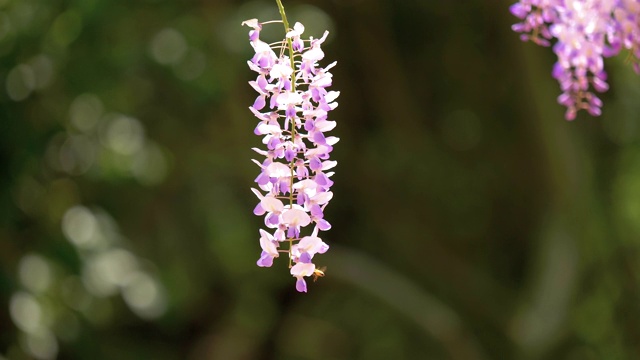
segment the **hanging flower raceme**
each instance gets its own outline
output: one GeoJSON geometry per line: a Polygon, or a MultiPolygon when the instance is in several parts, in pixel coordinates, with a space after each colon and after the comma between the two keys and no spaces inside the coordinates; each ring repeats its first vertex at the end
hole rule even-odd
{"type": "Polygon", "coordinates": [[[290,274],[296,278],[296,289],[301,292],[307,292],[305,277],[325,275],[313,262],[315,255],[325,253],[329,247],[319,236],[319,232],[328,230],[332,227],[324,217],[324,210],[334,194],[330,191],[333,172],[329,171],[338,163],[328,158],[339,138],[327,135],[337,124],[328,119],[328,113],[337,107],[338,92],[328,90],[332,83],[332,75],[329,71],[336,63],[321,67],[318,62],[325,57],[321,47],[327,36],[327,32],[320,38],[303,39],[304,26],[298,22],[289,29],[285,17],[283,21],[287,30],[284,40],[270,45],[260,39],[262,26],[273,22],[260,23],[256,18],[241,23],[250,27],[249,38],[255,54],[248,63],[250,69],[257,73],[256,80],[248,82],[258,94],[250,110],[259,120],[254,132],[261,137],[266,149],[256,148],[252,149],[263,157],[263,161],[253,160],[260,167],[260,173],[255,180],[259,189],[252,189],[259,201],[253,213],[264,218],[266,229],[259,229],[262,252],[256,265],[269,268],[280,254],[286,254],[289,259],[290,274]]]}
{"type": "Polygon", "coordinates": [[[523,41],[530,40],[541,46],[549,46],[552,38],[558,39],[552,48],[558,58],[551,75],[559,81],[562,92],[557,101],[567,107],[565,118],[573,121],[578,111],[584,109],[594,116],[601,115],[602,101],[591,91],[603,92],[608,89],[607,76],[603,64],[603,58],[616,55],[623,49],[629,50],[636,73],[640,73],[640,66],[638,62],[640,58],[640,0],[521,0],[510,7],[511,13],[523,21],[512,26],[513,30],[520,33],[523,41]]]}

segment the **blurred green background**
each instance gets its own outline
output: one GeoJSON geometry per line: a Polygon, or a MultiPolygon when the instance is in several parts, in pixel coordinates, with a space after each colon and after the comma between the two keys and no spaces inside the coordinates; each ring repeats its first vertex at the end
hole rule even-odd
{"type": "MultiPolygon", "coordinates": [[[[329,29],[324,66],[335,59],[334,88],[341,91],[334,134],[342,139],[332,155],[337,161],[334,197],[325,214],[334,227],[324,237],[332,249],[318,259],[328,275],[309,286],[309,294],[297,294],[285,260],[268,269],[258,268],[260,219],[251,213],[257,199],[249,190],[259,170],[250,160],[261,140],[252,133],[256,120],[248,109],[256,95],[247,82],[255,77],[245,63],[252,56],[243,19],[278,19],[275,1],[63,0],[0,0],[0,359],[640,359],[640,80],[622,59],[607,59],[611,87],[600,119],[581,114],[573,123],[563,120],[564,109],[555,102],[560,89],[550,74],[554,56],[550,49],[520,42],[509,26],[517,20],[508,13],[509,1],[284,0],[290,22],[301,21],[316,38],[329,29]]],[[[281,25],[271,25],[272,36],[281,36],[281,25]]]]}

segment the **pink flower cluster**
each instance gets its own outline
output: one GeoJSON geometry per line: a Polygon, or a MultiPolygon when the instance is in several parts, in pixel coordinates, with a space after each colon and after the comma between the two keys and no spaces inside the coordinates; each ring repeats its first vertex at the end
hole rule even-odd
{"type": "Polygon", "coordinates": [[[339,138],[325,135],[336,126],[336,122],[328,119],[328,112],[336,108],[339,92],[326,90],[332,83],[332,74],[328,71],[337,63],[333,62],[322,69],[317,62],[325,57],[321,47],[329,32],[318,39],[311,37],[307,40],[300,38],[305,28],[298,22],[288,31],[284,40],[270,45],[260,40],[260,32],[264,24],[253,18],[242,23],[252,28],[249,34],[251,45],[255,51],[253,58],[248,62],[250,69],[258,73],[256,80],[248,82],[259,94],[250,109],[260,121],[254,131],[256,135],[262,136],[266,150],[254,148],[257,153],[266,158],[262,161],[252,160],[262,169],[255,181],[260,189],[252,189],[260,201],[253,213],[264,217],[265,225],[269,230],[259,229],[262,252],[256,265],[269,268],[280,253],[287,253],[289,257],[290,274],[296,278],[296,289],[300,292],[308,291],[304,277],[325,275],[313,262],[314,255],[325,253],[329,247],[318,235],[319,231],[329,230],[331,226],[322,213],[334,194],[329,190],[333,184],[331,170],[338,162],[329,160],[329,155],[339,138]],[[303,228],[309,226],[314,227],[307,236],[302,235],[303,228]],[[279,250],[282,243],[289,244],[288,250],[279,250]]]}
{"type": "Polygon", "coordinates": [[[608,90],[607,77],[603,64],[603,57],[610,57],[616,55],[623,49],[628,49],[634,60],[634,70],[640,74],[640,66],[638,62],[640,55],[640,0],[521,0],[510,7],[511,13],[523,21],[512,26],[513,30],[520,33],[523,41],[530,40],[539,45],[549,46],[552,38],[558,39],[553,48],[559,60],[554,66],[552,74],[558,81],[563,92],[558,98],[558,102],[567,107],[565,118],[572,121],[579,110],[584,109],[594,116],[601,115],[602,102],[590,89],[602,92],[608,90]]]}

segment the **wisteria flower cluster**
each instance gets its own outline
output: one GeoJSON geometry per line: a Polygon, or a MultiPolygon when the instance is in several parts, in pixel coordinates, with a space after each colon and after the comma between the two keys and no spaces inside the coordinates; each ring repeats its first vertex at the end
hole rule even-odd
{"type": "Polygon", "coordinates": [[[521,0],[510,7],[511,13],[523,21],[512,26],[513,30],[520,33],[523,41],[532,41],[538,45],[549,46],[553,37],[558,40],[552,47],[558,59],[551,73],[560,83],[562,93],[558,98],[558,102],[567,107],[565,118],[572,121],[579,110],[585,109],[593,116],[599,116],[601,112],[602,102],[592,91],[603,92],[608,89],[607,76],[603,64],[603,58],[616,55],[623,49],[629,50],[629,57],[633,59],[635,72],[640,73],[640,0],[521,0]]]}
{"type": "Polygon", "coordinates": [[[328,31],[320,38],[303,39],[304,26],[298,22],[290,29],[284,17],[286,37],[281,41],[269,45],[259,39],[262,26],[271,22],[260,22],[255,18],[242,23],[250,27],[249,38],[256,55],[248,62],[250,69],[258,74],[256,80],[248,82],[259,95],[249,110],[260,120],[254,132],[261,137],[266,149],[253,148],[260,155],[265,157],[263,161],[252,160],[262,169],[255,181],[260,189],[251,189],[260,200],[253,213],[264,217],[265,227],[270,230],[259,229],[262,252],[256,265],[269,268],[282,252],[288,255],[291,275],[296,277],[296,291],[307,292],[307,285],[304,278],[313,275],[314,279],[325,274],[313,263],[314,255],[325,253],[329,247],[319,236],[319,232],[329,230],[331,226],[322,213],[334,194],[329,190],[333,184],[330,170],[338,163],[328,158],[339,138],[326,134],[336,126],[336,122],[328,119],[328,112],[337,107],[338,91],[327,91],[332,84],[332,74],[328,71],[336,65],[336,61],[323,68],[317,63],[325,57],[321,47],[328,35],[328,31]],[[309,228],[308,235],[303,235],[305,226],[309,228]],[[288,249],[280,249],[282,244],[288,245],[288,249]]]}

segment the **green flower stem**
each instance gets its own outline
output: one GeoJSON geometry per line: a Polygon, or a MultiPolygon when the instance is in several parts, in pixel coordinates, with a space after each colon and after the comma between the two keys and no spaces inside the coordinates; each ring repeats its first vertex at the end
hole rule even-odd
{"type": "MultiPolygon", "coordinates": [[[[295,75],[294,52],[291,38],[286,38],[287,47],[289,52],[291,67],[294,70],[291,76],[292,87],[292,91],[295,92],[295,75]]],[[[290,209],[292,209],[293,201],[293,193],[294,171],[295,162],[296,158],[294,157],[289,165],[290,169],[290,174],[289,201],[290,209]]],[[[281,0],[276,0],[282,20],[285,30],[285,36],[289,32],[290,28],[283,5],[281,0]]],[[[296,135],[296,131],[294,119],[291,120],[291,141],[293,142],[296,135]]],[[[289,268],[292,268],[291,250],[293,245],[293,238],[289,238],[289,243],[289,268]]]]}
{"type": "MultiPolygon", "coordinates": [[[[281,0],[276,0],[285,30],[285,34],[289,32],[290,28],[286,15],[283,4],[282,4],[281,0]]],[[[288,51],[289,49],[291,68],[295,70],[294,63],[294,52],[292,46],[292,42],[291,38],[286,38],[287,45],[288,51]]],[[[295,92],[295,71],[292,75],[292,88],[295,92]]]]}

